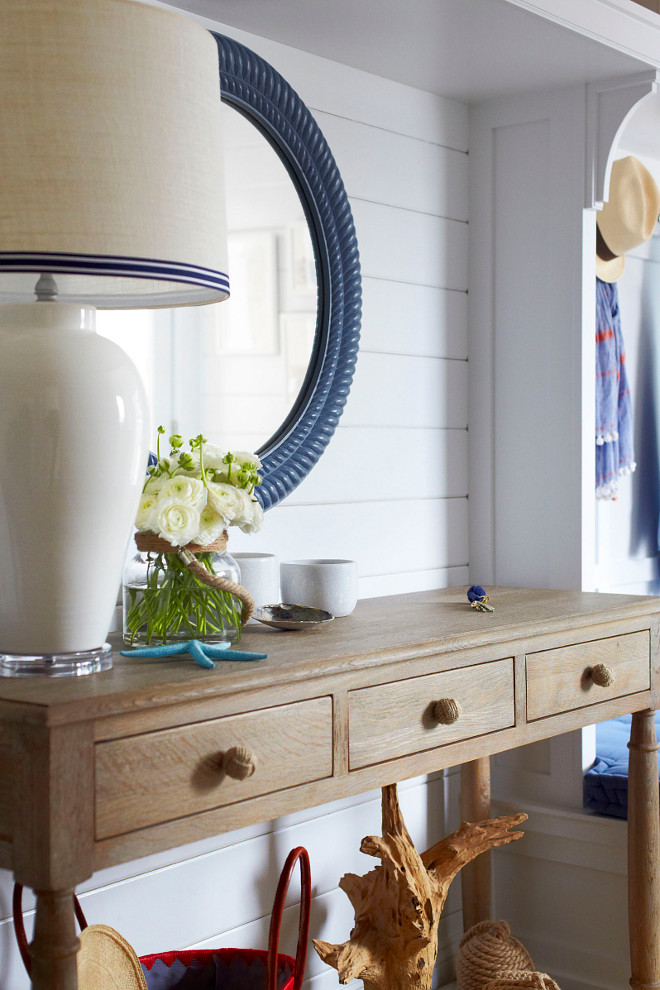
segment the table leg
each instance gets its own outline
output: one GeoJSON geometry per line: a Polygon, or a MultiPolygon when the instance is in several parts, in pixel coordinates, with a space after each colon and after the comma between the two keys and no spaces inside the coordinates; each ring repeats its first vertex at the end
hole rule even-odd
{"type": "Polygon", "coordinates": [[[76,933],[72,890],[64,891],[36,891],[36,915],[33,941],[30,947],[32,962],[32,970],[31,975],[33,990],[78,990],[76,959],[79,942],[76,933]]]}
{"type": "Polygon", "coordinates": [[[633,713],[631,725],[628,794],[628,867],[629,927],[631,970],[630,984],[633,989],[645,990],[660,987],[660,836],[657,743],[653,710],[633,713]]]}
{"type": "MultiPolygon", "coordinates": [[[[462,869],[461,874],[463,913],[463,926],[465,932],[475,924],[490,918],[491,887],[491,860],[490,851],[480,855],[462,869]]],[[[483,757],[476,760],[463,764],[461,770],[461,787],[460,810],[462,820],[473,822],[486,820],[491,817],[490,771],[490,757],[483,757]]]]}

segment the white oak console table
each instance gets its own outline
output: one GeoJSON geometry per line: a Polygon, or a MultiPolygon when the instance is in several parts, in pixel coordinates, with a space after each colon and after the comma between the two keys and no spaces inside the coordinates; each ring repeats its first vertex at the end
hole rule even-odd
{"type": "Polygon", "coordinates": [[[307,634],[250,627],[240,646],[269,654],[267,661],[217,664],[214,671],[203,670],[190,660],[125,660],[116,655],[112,671],[83,678],[0,680],[0,863],[37,892],[37,910],[33,945],[33,986],[38,990],[76,990],[75,955],[77,946],[71,891],[94,870],[282,814],[453,765],[468,764],[473,807],[488,808],[481,768],[491,754],[632,711],[629,793],[630,940],[633,988],[657,988],[660,983],[660,905],[658,771],[653,711],[658,699],[660,599],[548,591],[489,589],[494,614],[472,610],[462,588],[361,601],[353,614],[307,634]],[[247,749],[255,771],[243,780],[228,775],[226,754],[238,746],[247,749]],[[434,701],[455,698],[461,712],[449,726],[433,720],[434,701]]]}

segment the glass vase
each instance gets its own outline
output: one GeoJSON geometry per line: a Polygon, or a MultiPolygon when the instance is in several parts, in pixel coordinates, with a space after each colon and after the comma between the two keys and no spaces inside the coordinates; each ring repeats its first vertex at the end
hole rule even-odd
{"type": "MultiPolygon", "coordinates": [[[[175,553],[139,551],[125,567],[123,586],[123,642],[130,646],[164,645],[194,639],[206,642],[236,642],[241,636],[241,601],[231,593],[211,587],[198,578],[175,553]]],[[[195,553],[196,558],[210,574],[223,577],[236,583],[240,583],[240,568],[227,550],[195,553]]]]}

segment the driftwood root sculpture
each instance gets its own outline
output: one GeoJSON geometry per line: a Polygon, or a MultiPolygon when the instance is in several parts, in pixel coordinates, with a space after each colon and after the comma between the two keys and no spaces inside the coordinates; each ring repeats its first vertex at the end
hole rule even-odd
{"type": "Polygon", "coordinates": [[[360,851],[380,859],[382,864],[364,876],[345,874],[339,885],[349,898],[355,911],[355,925],[348,941],[337,945],[314,939],[314,946],[321,959],[338,970],[340,982],[344,984],[355,978],[363,979],[365,990],[430,990],[437,951],[437,925],[451,882],[461,868],[483,852],[521,837],[523,833],[509,831],[528,818],[524,813],[476,823],[463,823],[459,829],[420,855],[414,846],[400,812],[396,784],[382,789],[382,837],[368,836],[362,842],[360,851]]]}

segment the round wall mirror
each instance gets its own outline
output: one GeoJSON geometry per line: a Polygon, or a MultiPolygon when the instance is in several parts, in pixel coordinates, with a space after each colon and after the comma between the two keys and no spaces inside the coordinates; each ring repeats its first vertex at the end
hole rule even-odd
{"type": "Polygon", "coordinates": [[[256,492],[265,509],[274,506],[300,483],[323,453],[338,423],[351,385],[358,350],[361,307],[361,287],[358,251],[351,211],[336,163],[315,120],[297,95],[273,67],[243,45],[216,34],[224,115],[226,188],[231,298],[227,302],[203,307],[131,313],[99,313],[99,331],[121,342],[141,368],[152,403],[154,421],[188,437],[201,431],[221,447],[257,451],[263,463],[263,484],[256,492]]]}

